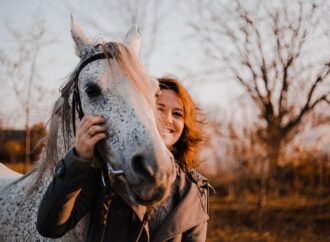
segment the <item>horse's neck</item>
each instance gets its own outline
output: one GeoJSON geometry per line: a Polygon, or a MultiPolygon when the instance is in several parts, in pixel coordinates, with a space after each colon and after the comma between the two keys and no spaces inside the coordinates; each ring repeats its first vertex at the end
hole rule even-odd
{"type": "MultiPolygon", "coordinates": [[[[74,139],[74,135],[71,133],[69,134],[71,138],[71,141],[66,141],[70,143],[67,144],[68,147],[64,147],[66,146],[64,137],[63,136],[62,128],[63,127],[59,126],[59,131],[57,137],[57,156],[59,160],[60,160],[65,157],[68,152],[74,145],[73,141],[74,139]]],[[[62,122],[61,123],[62,125],[62,122]]]]}
{"type": "Polygon", "coordinates": [[[69,133],[70,138],[71,136],[70,141],[65,141],[65,139],[62,130],[62,120],[59,124],[58,129],[58,131],[56,139],[56,155],[57,161],[56,159],[53,163],[46,160],[42,161],[44,162],[48,162],[48,164],[45,171],[48,173],[53,173],[56,165],[61,159],[65,158],[66,155],[70,149],[74,146],[73,142],[72,142],[74,138],[73,134],[69,133]]]}
{"type": "MultiPolygon", "coordinates": [[[[2,201],[0,208],[0,222],[1,226],[0,241],[53,241],[45,238],[38,234],[36,227],[38,208],[43,195],[44,195],[47,188],[52,179],[55,165],[52,164],[24,176],[0,193],[0,201],[2,201]],[[36,180],[36,179],[40,175],[40,179],[36,180]]],[[[69,231],[59,241],[67,242],[68,241],[82,241],[88,225],[88,215],[75,226],[75,228],[69,231]]],[[[64,156],[66,152],[63,145],[61,135],[58,135],[58,157],[64,156]]],[[[49,161],[41,159],[37,165],[42,166],[49,161]]],[[[42,157],[45,157],[44,153],[42,157]]]]}
{"type": "Polygon", "coordinates": [[[46,188],[52,179],[54,174],[55,168],[58,161],[65,157],[65,156],[70,148],[73,147],[73,143],[69,143],[66,147],[62,131],[62,122],[60,121],[58,126],[57,129],[58,130],[55,143],[56,147],[47,147],[46,148],[41,156],[41,160],[37,162],[37,169],[32,176],[31,183],[32,192],[34,190],[46,189],[46,188]],[[52,159],[48,158],[46,154],[48,148],[52,149],[56,148],[56,155],[52,159]]]}

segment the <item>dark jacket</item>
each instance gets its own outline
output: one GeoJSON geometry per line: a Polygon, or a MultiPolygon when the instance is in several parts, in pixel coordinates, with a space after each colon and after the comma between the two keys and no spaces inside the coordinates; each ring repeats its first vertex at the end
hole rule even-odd
{"type": "Polygon", "coordinates": [[[146,211],[146,207],[133,204],[127,199],[118,195],[107,192],[104,188],[101,177],[101,169],[91,167],[90,163],[80,159],[76,155],[72,149],[58,165],[53,180],[49,186],[41,202],[38,213],[37,228],[40,234],[46,237],[57,238],[63,236],[68,230],[72,229],[79,220],[89,211],[91,215],[86,241],[135,241],[140,231],[142,232],[141,236],[139,241],[206,241],[206,236],[208,213],[208,184],[206,180],[196,172],[179,169],[176,182],[177,186],[175,206],[152,234],[150,233],[148,223],[142,223],[146,211]]]}

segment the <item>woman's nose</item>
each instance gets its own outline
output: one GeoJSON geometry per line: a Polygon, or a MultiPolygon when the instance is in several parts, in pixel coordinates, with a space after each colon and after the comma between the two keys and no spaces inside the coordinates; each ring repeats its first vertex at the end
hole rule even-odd
{"type": "Polygon", "coordinates": [[[171,114],[169,113],[168,112],[165,116],[165,119],[164,120],[166,124],[172,124],[173,122],[173,118],[171,114]]]}

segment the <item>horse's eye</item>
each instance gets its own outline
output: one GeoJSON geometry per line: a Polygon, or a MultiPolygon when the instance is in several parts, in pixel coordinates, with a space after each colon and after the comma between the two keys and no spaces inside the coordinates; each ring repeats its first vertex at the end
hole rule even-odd
{"type": "Polygon", "coordinates": [[[88,84],[85,89],[87,96],[91,98],[99,96],[101,93],[101,91],[100,87],[95,84],[88,84]]]}

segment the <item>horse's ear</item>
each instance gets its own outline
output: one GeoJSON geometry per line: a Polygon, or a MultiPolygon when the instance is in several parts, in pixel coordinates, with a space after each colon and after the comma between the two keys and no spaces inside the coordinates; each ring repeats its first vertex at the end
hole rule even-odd
{"type": "Polygon", "coordinates": [[[139,55],[141,41],[141,39],[137,31],[137,26],[135,25],[133,25],[130,29],[126,35],[125,39],[124,40],[125,44],[133,51],[135,52],[138,57],[139,55]]]}
{"type": "Polygon", "coordinates": [[[72,15],[71,16],[71,31],[72,37],[75,43],[76,52],[79,57],[82,58],[90,51],[92,50],[92,46],[91,41],[89,38],[82,30],[72,15]]]}

